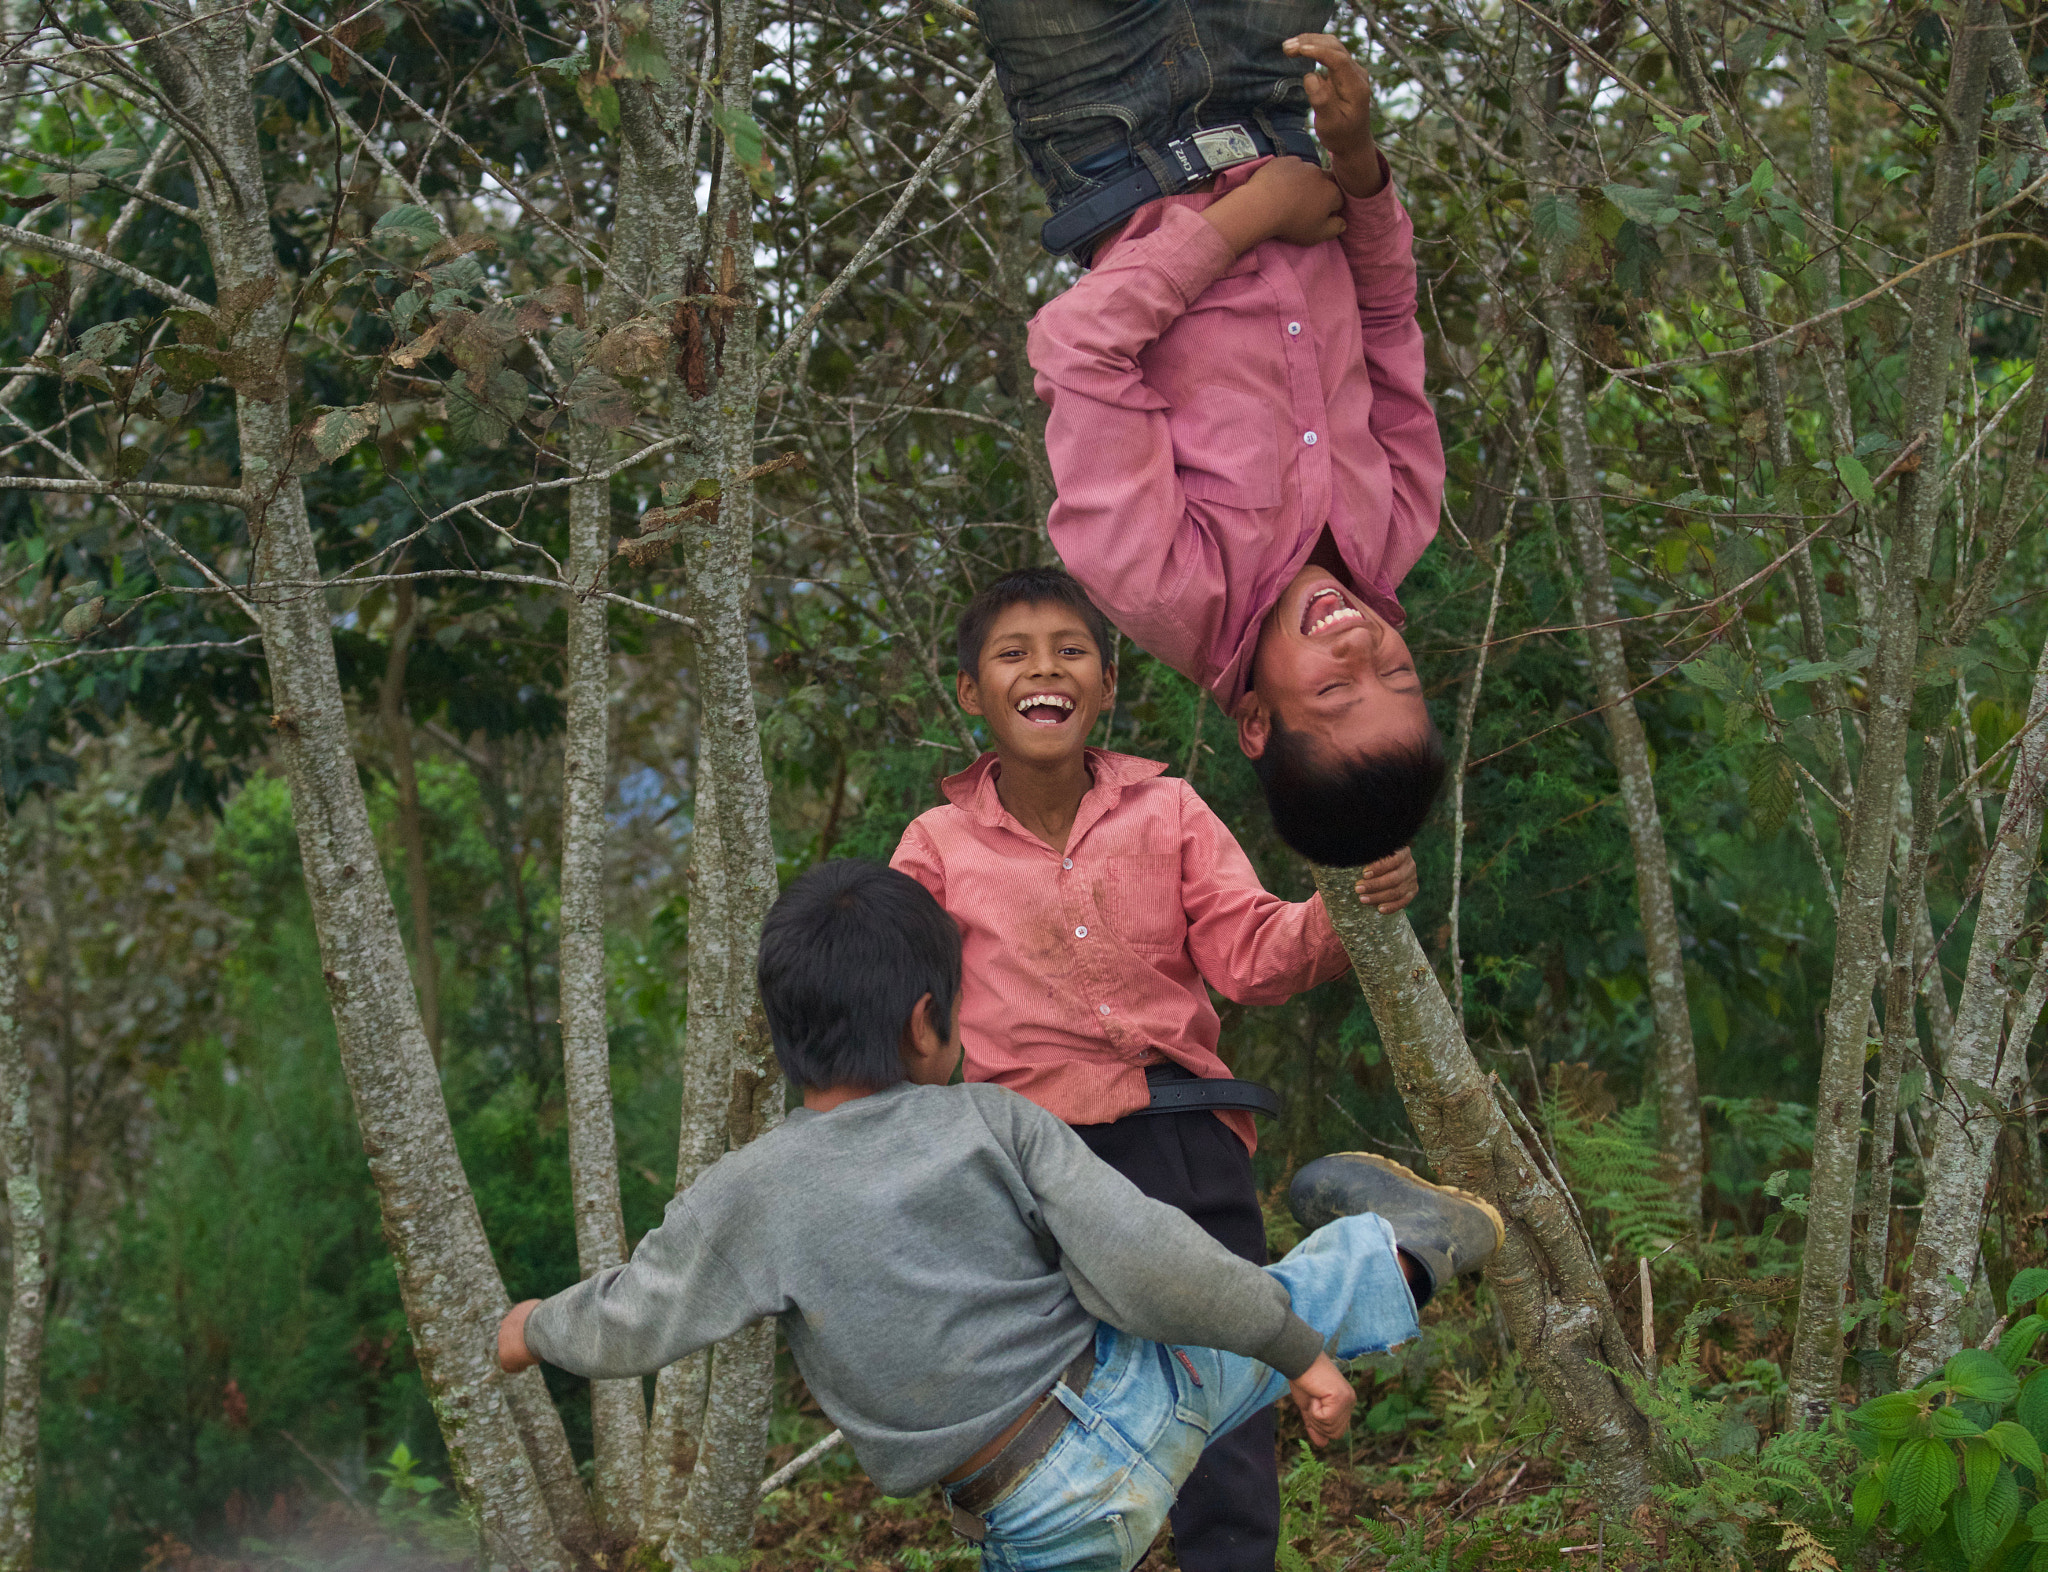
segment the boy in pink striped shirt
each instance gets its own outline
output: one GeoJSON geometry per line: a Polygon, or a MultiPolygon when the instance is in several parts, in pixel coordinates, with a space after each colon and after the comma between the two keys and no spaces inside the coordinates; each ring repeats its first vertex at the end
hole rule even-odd
{"type": "MultiPolygon", "coordinates": [[[[1163,777],[1163,764],[1089,747],[1086,739],[1115,694],[1114,637],[1078,582],[1056,567],[1007,573],[976,596],[960,620],[958,695],[964,709],[985,719],[995,747],[943,786],[949,803],[924,813],[905,831],[891,864],[921,882],[959,925],[965,950],[960,1022],[967,1080],[1001,1083],[1073,1125],[1085,1144],[1150,1196],[1181,1208],[1224,1246],[1259,1265],[1266,1261],[1264,1221],[1252,1173],[1253,1109],[1278,1107],[1268,1090],[1234,1079],[1217,1052],[1221,1025],[1208,988],[1246,1005],[1275,1004],[1344,972],[1350,964],[1319,897],[1292,904],[1267,892],[1230,831],[1186,781],[1163,777]]],[[[1172,1516],[1180,1564],[1191,1572],[1270,1572],[1280,1522],[1274,1432],[1268,1413],[1213,1443],[1184,1487],[1172,1516]]],[[[1385,912],[1402,909],[1417,891],[1414,862],[1404,849],[1364,872],[1356,894],[1385,912]]]]}
{"type": "Polygon", "coordinates": [[[1440,435],[1426,394],[1411,225],[1370,131],[1370,82],[1337,38],[1318,32],[1258,34],[1260,23],[1300,19],[1303,9],[1169,3],[1097,28],[1048,18],[1041,0],[985,0],[977,7],[1023,144],[1055,207],[1047,242],[1089,260],[1090,271],[1033,319],[1028,350],[1049,415],[1046,442],[1058,492],[1048,529],[1061,558],[1110,618],[1147,651],[1205,687],[1235,720],[1283,839],[1313,861],[1339,867],[1369,863],[1408,843],[1424,821],[1444,778],[1443,754],[1402,629],[1397,587],[1434,536],[1446,473],[1440,435]],[[1291,155],[1303,144],[1278,106],[1306,97],[1330,169],[1291,155]],[[1105,102],[1117,80],[1168,84],[1162,104],[1105,102]],[[1200,72],[1188,64],[1213,33],[1235,53],[1200,72]],[[1225,80],[1250,77],[1257,108],[1223,97],[1225,80]]]}

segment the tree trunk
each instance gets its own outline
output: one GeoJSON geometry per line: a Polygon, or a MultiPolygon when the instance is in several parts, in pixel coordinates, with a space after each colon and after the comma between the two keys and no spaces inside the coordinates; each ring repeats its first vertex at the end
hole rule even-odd
{"type": "Polygon", "coordinates": [[[1516,1134],[1457,1026],[1453,1011],[1404,915],[1385,917],[1364,907],[1350,893],[1360,871],[1315,868],[1315,880],[1353,964],[1414,1128],[1439,1178],[1483,1196],[1498,1208],[1507,1224],[1505,1243],[1485,1271],[1520,1351],[1573,1450],[1592,1470],[1603,1506],[1625,1513],[1647,1497],[1650,1484],[1650,1428],[1624,1383],[1642,1369],[1608,1294],[1597,1263],[1565,1189],[1516,1134]]]}
{"type": "MultiPolygon", "coordinates": [[[[1941,421],[1957,340],[1953,323],[1965,259],[1955,257],[1934,265],[1922,278],[1912,314],[1903,432],[1919,448],[1920,466],[1901,477],[1893,539],[1878,616],[1878,648],[1870,669],[1865,744],[1847,839],[1830,995],[1823,1028],[1823,1055],[1797,1329],[1789,1373],[1793,1398],[1808,1422],[1817,1424],[1835,1402],[1841,1365],[1843,1287],[1849,1272],[1870,1001],[1884,944],[1883,919],[1897,792],[1903,776],[1918,654],[1918,581],[1927,574],[1944,479],[1940,461],[1941,421]]],[[[1955,34],[1947,108],[1962,137],[1946,136],[1940,147],[1927,249],[1933,255],[1954,246],[1968,220],[1985,88],[1988,28],[1997,10],[1988,0],[1971,0],[1955,34]]]]}
{"type": "Polygon", "coordinates": [[[1932,1133],[1933,1151],[1925,1163],[1922,1217],[1913,1252],[1899,1375],[1901,1386],[1917,1385],[1960,1348],[1960,1318],[1966,1297],[1949,1280],[1972,1283],[1978,1263],[1986,1191],[1999,1129],[2027,1079],[2026,1040],[2009,1041],[2004,1030],[2015,989],[2006,971],[2018,964],[2017,944],[2027,924],[2027,897],[2039,859],[2044,788],[2048,788],[2048,646],[2037,663],[2025,724],[1995,841],[1984,869],[1979,906],[1951,1043],[1937,1092],[1929,1096],[1924,1122],[1932,1133]]]}
{"type": "MultiPolygon", "coordinates": [[[[1684,970],[1684,955],[1647,741],[1635,703],[1616,606],[1608,544],[1591,444],[1577,311],[1567,291],[1565,245],[1555,238],[1542,249],[1543,311],[1553,372],[1556,428],[1569,503],[1572,543],[1582,579],[1582,610],[1596,691],[1609,734],[1632,855],[1639,912],[1642,922],[1654,1034],[1653,1070],[1662,1142],[1672,1183],[1688,1219],[1700,1215],[1705,1158],[1695,1056],[1684,970]]],[[[1541,87],[1527,79],[1519,90],[1532,135],[1551,134],[1554,118],[1541,87]]],[[[1567,156],[1559,148],[1536,159],[1555,199],[1568,188],[1567,156]]]]}
{"type": "MultiPolygon", "coordinates": [[[[395,586],[395,614],[385,675],[380,690],[380,712],[398,794],[398,821],[404,858],[413,940],[412,962],[421,1004],[423,1029],[437,1065],[440,1053],[440,1017],[439,978],[423,830],[411,726],[404,695],[409,648],[417,624],[416,597],[411,583],[402,581],[395,586]]],[[[403,558],[393,572],[403,572],[403,558]]]]}
{"type": "Polygon", "coordinates": [[[19,1009],[20,947],[13,892],[11,822],[0,800],[0,1173],[4,1171],[11,1256],[11,1284],[5,1336],[4,1398],[0,1398],[0,1572],[29,1572],[33,1559],[39,1444],[39,1403],[46,1303],[46,1258],[42,1196],[35,1165],[34,1128],[30,1115],[30,1072],[22,1039],[19,1009]]]}
{"type": "Polygon", "coordinates": [[[549,1570],[571,1564],[563,1541],[587,1538],[593,1527],[560,1423],[537,1370],[506,1379],[493,1359],[495,1325],[508,1303],[457,1153],[353,758],[325,592],[294,587],[317,581],[320,572],[301,488],[291,474],[291,422],[281,357],[287,292],[272,245],[247,57],[246,18],[235,8],[193,17],[173,33],[157,34],[152,14],[123,0],[117,11],[168,99],[205,130],[204,228],[236,386],[242,486],[253,549],[248,598],[257,606],[276,707],[273,724],[290,783],[302,862],[340,1047],[422,1376],[440,1423],[459,1491],[476,1508],[487,1563],[549,1570]]]}

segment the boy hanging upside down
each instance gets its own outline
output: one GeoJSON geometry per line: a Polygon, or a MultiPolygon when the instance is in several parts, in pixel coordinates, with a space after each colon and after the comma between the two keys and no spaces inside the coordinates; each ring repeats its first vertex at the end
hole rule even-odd
{"type": "Polygon", "coordinates": [[[1354,1393],[1332,1360],[1385,1349],[1416,1334],[1416,1301],[1497,1249],[1502,1227],[1492,1208],[1372,1157],[1333,1155],[1304,1170],[1296,1192],[1311,1216],[1329,1221],[1274,1267],[1259,1269],[1231,1255],[1176,1209],[1151,1201],[1099,1161],[1061,1120],[998,1085],[949,1083],[960,1061],[961,944],[954,924],[915,880],[872,864],[838,861],[809,870],[778,900],[763,929],[758,976],[777,1057],[805,1103],[775,1130],[713,1164],[622,1265],[507,1313],[499,1332],[500,1364],[517,1371],[541,1359],[592,1378],[643,1375],[767,1316],[776,1316],[804,1381],[879,1487],[900,1496],[940,1482],[956,1528],[979,1543],[989,1572],[1066,1568],[1127,1572],[1149,1545],[1205,1444],[1288,1392],[1320,1445],[1347,1428],[1354,1393]]]}
{"type": "Polygon", "coordinates": [[[1049,248],[1087,261],[1090,271],[1033,319],[1028,350],[1049,415],[1046,442],[1059,496],[1048,521],[1053,545],[1096,603],[1139,645],[1206,688],[1235,720],[1283,839],[1311,860],[1338,867],[1370,863],[1408,843],[1431,807],[1443,774],[1442,750],[1405,640],[1397,587],[1434,536],[1446,470],[1439,434],[1426,394],[1411,226],[1370,132],[1370,82],[1339,41],[1320,31],[1331,11],[1321,0],[1166,0],[1111,8],[1079,0],[976,0],[1018,139],[1054,210],[1042,233],[1049,248]],[[1326,173],[1303,123],[1308,110],[1331,165],[1326,173]]]}

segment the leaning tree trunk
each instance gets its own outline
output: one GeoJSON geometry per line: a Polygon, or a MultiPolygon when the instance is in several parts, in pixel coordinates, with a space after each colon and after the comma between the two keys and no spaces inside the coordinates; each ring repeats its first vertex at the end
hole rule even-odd
{"type": "MultiPolygon", "coordinates": [[[[417,628],[417,602],[412,583],[403,580],[395,586],[395,614],[386,669],[380,693],[380,713],[398,798],[398,824],[404,860],[413,940],[413,962],[423,1014],[423,1027],[430,1049],[438,1062],[441,1044],[439,975],[414,743],[405,694],[410,645],[417,628]]],[[[403,572],[403,557],[393,571],[403,572]]]]}
{"type": "Polygon", "coordinates": [[[2027,923],[2028,899],[2039,858],[2044,788],[2048,788],[2048,645],[2038,660],[2024,728],[1998,828],[1983,874],[1980,900],[1955,1024],[1938,1094],[1930,1096],[1923,1122],[1932,1132],[1933,1150],[1924,1167],[1922,1220],[1914,1244],[1899,1373],[1901,1386],[1916,1385],[1937,1370],[1961,1346],[1960,1318],[1965,1296],[1950,1281],[1972,1282],[1977,1268],[1986,1191],[1999,1130],[2027,1078],[2026,1038],[2009,1039],[2004,1028],[2015,988],[2002,972],[2018,964],[2016,945],[2027,923]]]}
{"type": "Polygon", "coordinates": [[[207,136],[191,153],[209,166],[198,184],[215,283],[214,334],[236,392],[242,488],[254,556],[246,597],[257,607],[276,708],[272,723],[290,783],[301,854],[337,1036],[422,1377],[439,1420],[458,1488],[476,1510],[489,1564],[540,1569],[570,1565],[564,1542],[587,1538],[594,1529],[560,1422],[537,1370],[507,1379],[493,1359],[494,1325],[508,1305],[456,1148],[356,769],[324,591],[302,491],[291,470],[293,442],[282,354],[288,290],[272,247],[247,55],[247,18],[235,7],[195,16],[159,33],[154,14],[125,0],[116,9],[167,99],[207,136]]]}
{"type": "Polygon", "coordinates": [[[4,1350],[4,1396],[0,1396],[0,1572],[28,1572],[33,1560],[39,1433],[39,1409],[47,1269],[42,1197],[35,1166],[34,1129],[30,1114],[30,1079],[19,1016],[20,947],[15,918],[9,818],[0,800],[0,1172],[4,1172],[11,1255],[11,1280],[4,1350]]]}
{"type": "Polygon", "coordinates": [[[1315,880],[1351,959],[1413,1126],[1439,1178],[1489,1199],[1507,1221],[1506,1242],[1485,1269],[1515,1342],[1572,1448],[1592,1469],[1603,1504],[1625,1513],[1647,1497],[1650,1484],[1650,1425],[1627,1392],[1627,1378],[1640,1374],[1640,1363],[1614,1310],[1596,1259],[1560,1177],[1547,1170],[1516,1132],[1461,1033],[1450,1005],[1404,915],[1382,916],[1361,905],[1351,891],[1361,872],[1317,867],[1315,880]]]}
{"type": "MultiPolygon", "coordinates": [[[[1945,480],[1941,459],[1942,418],[1957,342],[1954,319],[1966,258],[1939,261],[1923,275],[1912,313],[1902,435],[1918,449],[1919,466],[1902,475],[1878,618],[1877,650],[1869,671],[1865,742],[1844,859],[1831,990],[1823,1028],[1823,1053],[1796,1336],[1788,1374],[1793,1397],[1808,1423],[1819,1423],[1836,1400],[1842,1355],[1844,1285],[1849,1275],[1870,1007],[1884,945],[1883,917],[1898,794],[1904,773],[1919,646],[1918,583],[1927,573],[1945,480]]],[[[1969,217],[1989,53],[1987,31],[1999,12],[1991,0],[1970,0],[1955,35],[1946,107],[1954,126],[1940,145],[1928,240],[1930,256],[1954,248],[1969,217]]]]}

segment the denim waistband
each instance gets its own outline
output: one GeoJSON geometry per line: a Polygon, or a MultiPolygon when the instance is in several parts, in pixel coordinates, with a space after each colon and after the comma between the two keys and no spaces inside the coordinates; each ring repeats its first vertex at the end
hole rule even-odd
{"type": "Polygon", "coordinates": [[[1082,183],[1068,189],[1047,192],[1055,210],[1041,231],[1041,243],[1054,255],[1085,254],[1090,243],[1151,200],[1192,189],[1223,169],[1270,154],[1290,154],[1320,164],[1320,150],[1302,115],[1289,111],[1259,110],[1233,118],[1208,121],[1158,145],[1142,138],[1073,166],[1082,183]]]}

